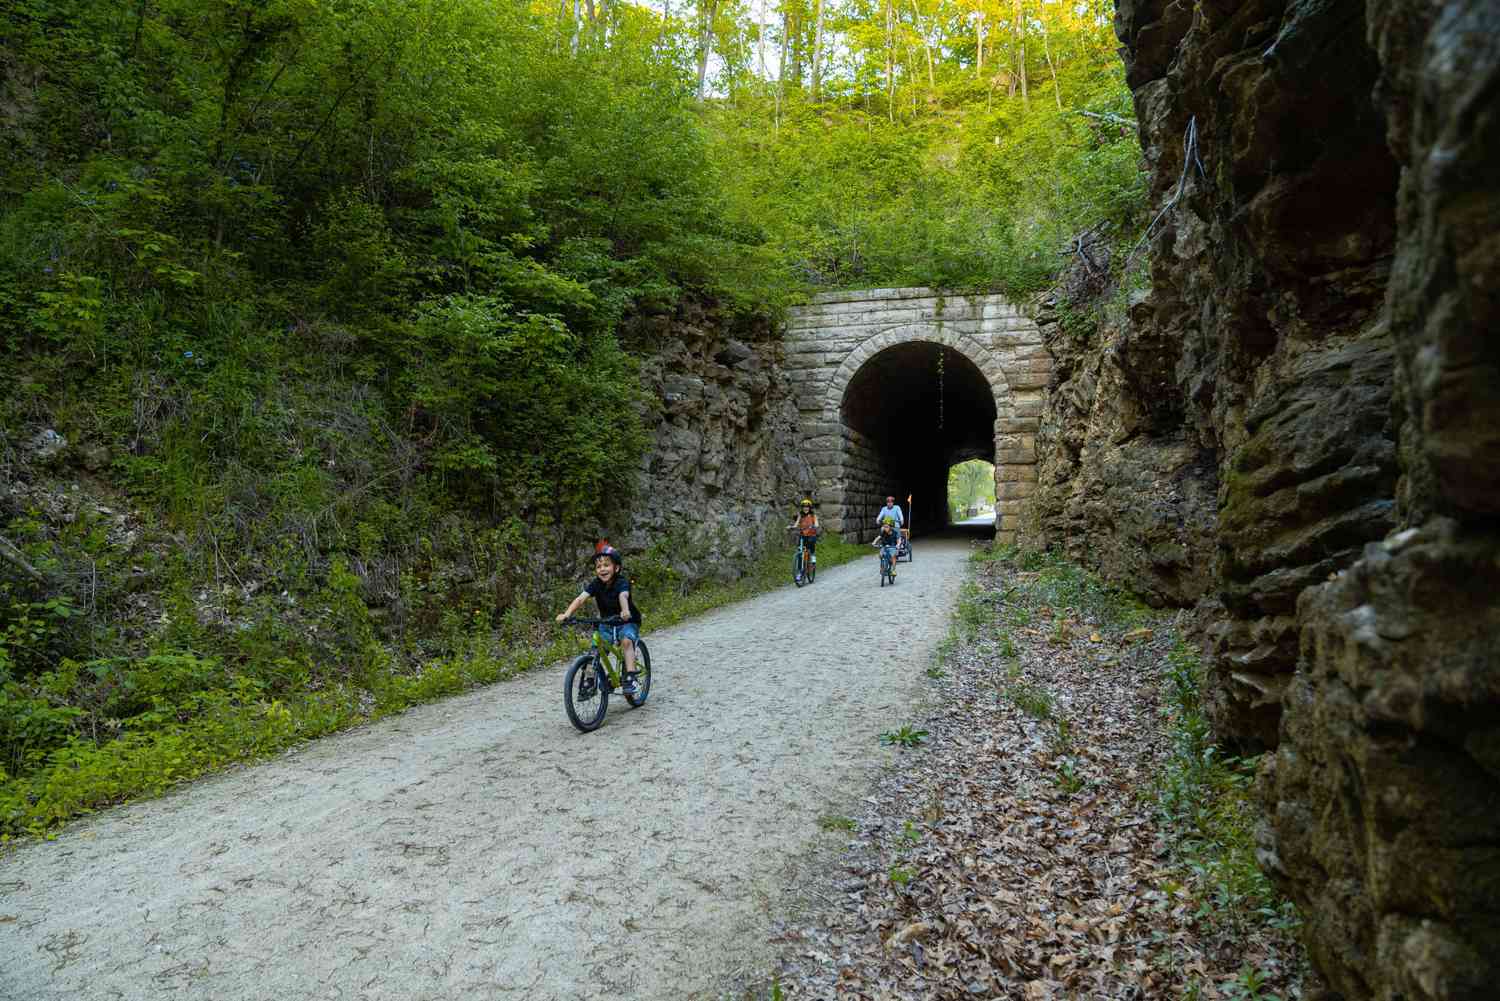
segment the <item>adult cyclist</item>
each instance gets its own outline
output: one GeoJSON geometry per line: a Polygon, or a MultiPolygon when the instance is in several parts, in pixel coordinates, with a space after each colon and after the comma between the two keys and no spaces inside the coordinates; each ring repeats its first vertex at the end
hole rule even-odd
{"type": "Polygon", "coordinates": [[[904,517],[901,507],[897,504],[893,495],[888,495],[884,506],[877,515],[875,521],[877,527],[883,524],[887,519],[891,519],[898,534],[904,525],[904,517]]]}
{"type": "Polygon", "coordinates": [[[877,526],[883,525],[887,521],[892,522],[896,535],[902,540],[899,548],[903,548],[906,544],[906,538],[908,533],[903,530],[904,522],[904,517],[902,509],[896,502],[894,495],[887,495],[885,506],[881,509],[876,519],[877,526]]]}

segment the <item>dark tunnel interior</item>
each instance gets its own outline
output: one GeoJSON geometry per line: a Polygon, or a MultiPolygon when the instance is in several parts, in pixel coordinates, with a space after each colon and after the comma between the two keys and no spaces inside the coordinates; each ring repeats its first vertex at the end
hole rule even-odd
{"type": "Polygon", "coordinates": [[[872,525],[886,493],[895,494],[905,509],[908,493],[913,499],[908,513],[914,535],[940,530],[947,524],[947,472],[954,463],[975,457],[994,462],[995,402],[993,392],[982,372],[963,354],[932,342],[910,342],[886,349],[866,362],[853,376],[842,399],[842,417],[878,453],[880,473],[848,481],[847,514],[857,524],[872,525]]]}

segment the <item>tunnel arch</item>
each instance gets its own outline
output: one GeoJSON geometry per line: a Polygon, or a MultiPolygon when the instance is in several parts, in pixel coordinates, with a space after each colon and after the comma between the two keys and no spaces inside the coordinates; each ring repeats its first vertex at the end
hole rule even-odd
{"type": "Polygon", "coordinates": [[[952,463],[968,458],[982,458],[995,463],[999,454],[998,417],[1009,408],[1010,392],[999,358],[972,339],[936,324],[908,323],[881,330],[844,355],[827,384],[823,408],[824,421],[841,427],[843,442],[837,502],[846,536],[856,539],[868,529],[888,494],[895,494],[912,519],[918,532],[945,526],[947,518],[947,473],[952,463]],[[940,428],[936,362],[939,352],[944,360],[942,403],[946,416],[940,428]]]}
{"type": "MultiPolygon", "coordinates": [[[[782,458],[788,469],[789,492],[816,497],[825,529],[855,540],[866,530],[862,494],[868,492],[869,469],[861,471],[862,451],[872,443],[861,430],[857,406],[852,421],[844,400],[873,359],[876,370],[900,354],[892,349],[920,351],[924,345],[941,345],[955,365],[976,371],[993,406],[992,432],[987,440],[978,435],[953,451],[956,458],[985,458],[996,466],[996,540],[1013,543],[1021,535],[1025,508],[1037,487],[1036,440],[1053,362],[1038,318],[1000,294],[948,292],[921,287],[831,291],[815,294],[806,303],[789,307],[784,330],[784,367],[797,415],[798,448],[782,458]]],[[[916,514],[930,527],[942,520],[930,500],[916,514]]]]}
{"type": "Polygon", "coordinates": [[[967,336],[930,324],[904,324],[881,331],[848,352],[838,365],[829,381],[824,403],[825,417],[837,420],[848,387],[858,371],[875,356],[890,348],[909,343],[928,343],[948,347],[962,355],[982,373],[993,390],[997,413],[1010,393],[1000,361],[994,354],[967,336]]]}

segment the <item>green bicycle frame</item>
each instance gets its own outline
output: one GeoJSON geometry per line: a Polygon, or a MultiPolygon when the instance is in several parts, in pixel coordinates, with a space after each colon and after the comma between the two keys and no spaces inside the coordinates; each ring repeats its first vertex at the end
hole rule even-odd
{"type": "Polygon", "coordinates": [[[623,667],[624,661],[623,650],[618,646],[605,640],[600,630],[596,629],[593,634],[593,645],[599,652],[599,657],[612,686],[619,687],[623,684],[623,667]]]}

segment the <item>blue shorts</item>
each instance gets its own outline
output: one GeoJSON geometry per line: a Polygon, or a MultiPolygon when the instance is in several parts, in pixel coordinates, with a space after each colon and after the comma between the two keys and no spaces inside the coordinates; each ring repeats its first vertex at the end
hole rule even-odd
{"type": "Polygon", "coordinates": [[[604,640],[618,646],[623,638],[629,638],[634,644],[638,644],[640,638],[638,624],[633,620],[619,625],[601,625],[598,630],[604,640]]]}

